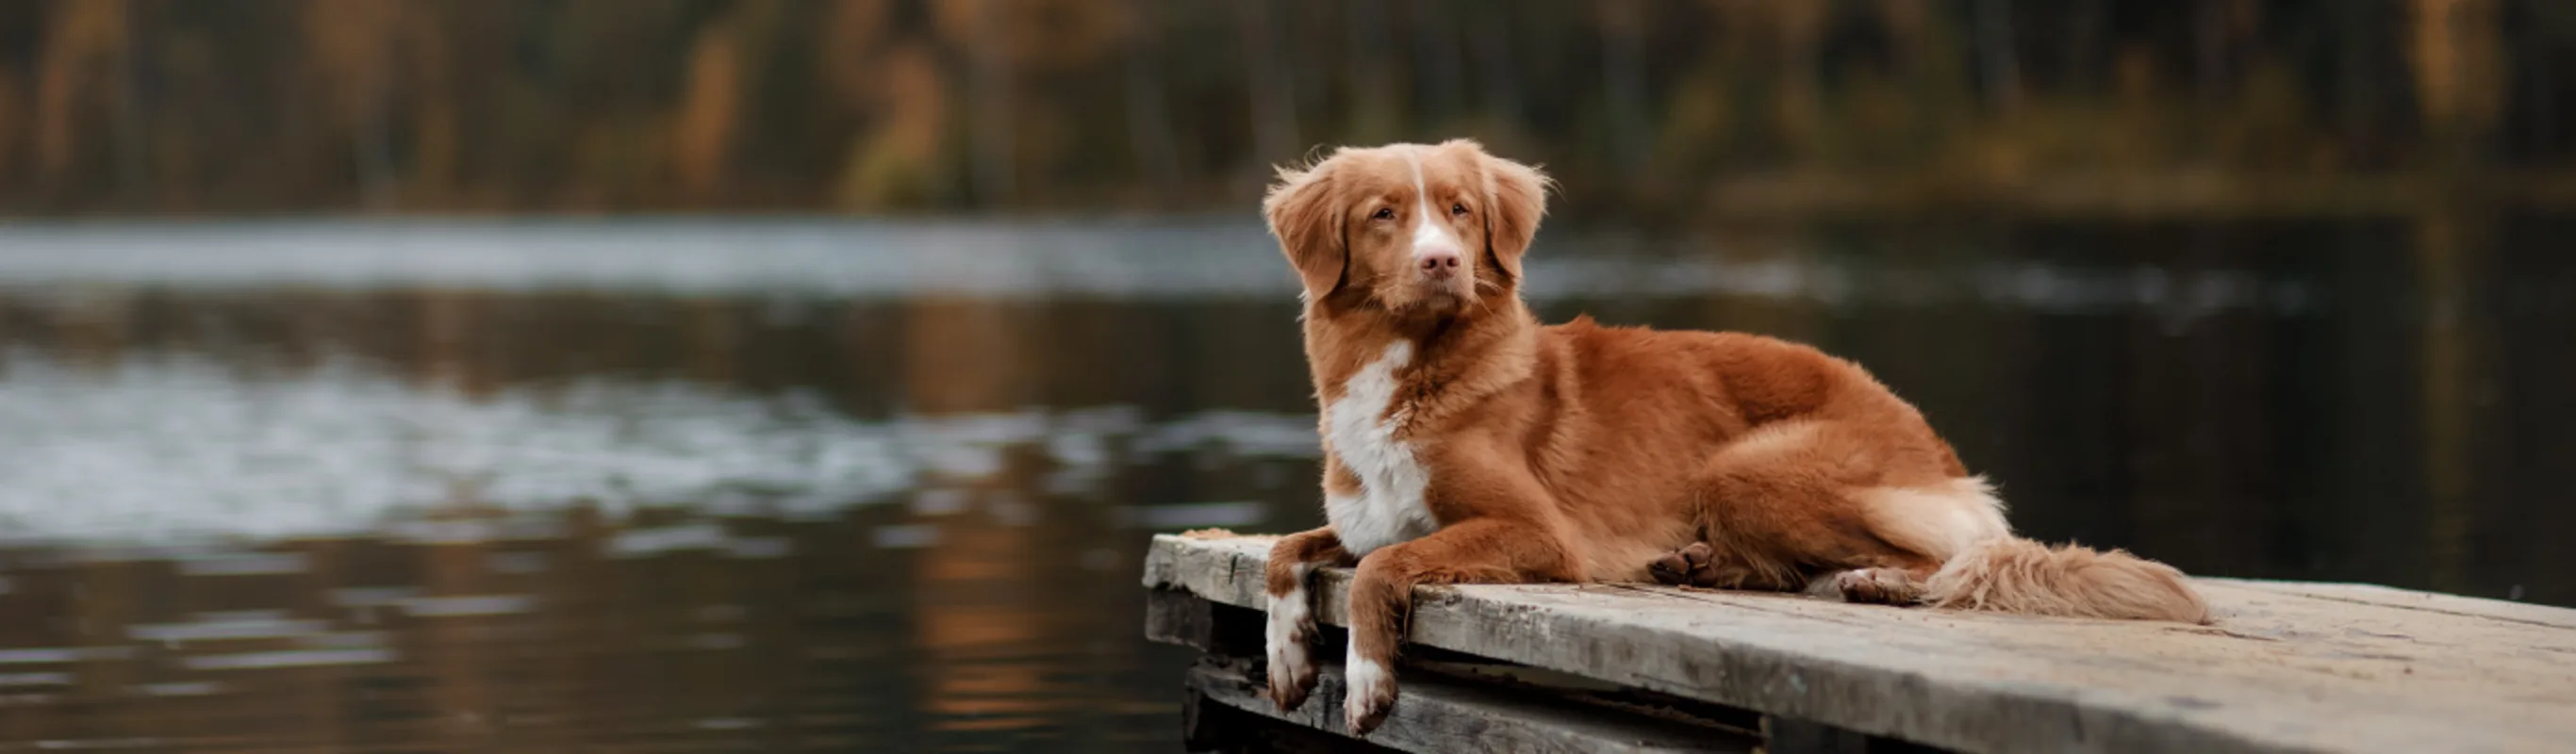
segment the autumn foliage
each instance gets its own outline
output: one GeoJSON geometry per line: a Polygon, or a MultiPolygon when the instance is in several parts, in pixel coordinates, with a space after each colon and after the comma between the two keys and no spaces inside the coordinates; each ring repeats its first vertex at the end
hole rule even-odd
{"type": "Polygon", "coordinates": [[[1646,212],[1897,204],[1961,199],[2187,206],[2294,201],[2379,205],[2460,188],[2562,199],[2576,194],[2576,6],[2549,0],[1815,1],[1702,0],[1341,2],[1129,0],[30,0],[0,4],[0,214],[312,212],[659,212],[1204,211],[1244,207],[1270,164],[1295,160],[1318,144],[1471,136],[1548,166],[1589,203],[1646,212]]]}

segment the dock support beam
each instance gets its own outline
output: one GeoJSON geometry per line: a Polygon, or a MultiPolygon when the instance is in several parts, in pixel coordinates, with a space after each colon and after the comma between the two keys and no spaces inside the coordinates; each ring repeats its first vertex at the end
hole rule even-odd
{"type": "MultiPolygon", "coordinates": [[[[1195,648],[1204,654],[1187,672],[1182,733],[1187,750],[1203,752],[1408,751],[1595,752],[1770,752],[1776,754],[1846,754],[1927,751],[1921,748],[1821,725],[1569,679],[1533,668],[1427,648],[1410,648],[1399,671],[1406,693],[1389,723],[1365,740],[1346,737],[1340,727],[1341,678],[1338,666],[1325,665],[1317,692],[1299,711],[1281,712],[1267,700],[1262,612],[1216,603],[1177,589],[1152,589],[1147,600],[1146,634],[1151,640],[1195,648]]],[[[1320,643],[1344,641],[1344,632],[1326,626],[1320,643]]]]}

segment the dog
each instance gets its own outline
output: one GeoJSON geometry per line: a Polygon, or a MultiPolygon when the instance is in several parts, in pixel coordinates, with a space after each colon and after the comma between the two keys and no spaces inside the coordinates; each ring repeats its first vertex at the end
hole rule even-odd
{"type": "Polygon", "coordinates": [[[1536,168],[1493,156],[1472,140],[1340,149],[1306,167],[1282,167],[1262,206],[1267,223],[1302,285],[1304,345],[1319,402],[1326,526],[1277,540],[1266,565],[1268,694],[1283,711],[1300,707],[1317,683],[1308,579],[1317,566],[1357,567],[1349,594],[1345,726],[1363,736],[1381,724],[1398,696],[1392,669],[1416,585],[1647,581],[1732,589],[1803,590],[1858,601],[2099,618],[2207,622],[2207,607],[2178,570],[2121,552],[2045,546],[2012,535],[1992,487],[1969,471],[1918,411],[1856,365],[1800,344],[1747,334],[1599,326],[1588,318],[1542,326],[1520,298],[1524,257],[1538,232],[1552,181],[1536,168]]]}

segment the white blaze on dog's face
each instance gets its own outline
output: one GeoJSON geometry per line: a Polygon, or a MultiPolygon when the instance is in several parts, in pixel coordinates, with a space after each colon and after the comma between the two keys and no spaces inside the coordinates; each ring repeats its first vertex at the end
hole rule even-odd
{"type": "Polygon", "coordinates": [[[1400,144],[1369,148],[1344,148],[1307,170],[1282,169],[1264,210],[1290,261],[1302,277],[1310,305],[1338,295],[1398,312],[1454,310],[1481,296],[1513,296],[1520,274],[1520,263],[1543,213],[1546,178],[1533,168],[1491,156],[1473,141],[1454,140],[1437,145],[1400,144]]]}

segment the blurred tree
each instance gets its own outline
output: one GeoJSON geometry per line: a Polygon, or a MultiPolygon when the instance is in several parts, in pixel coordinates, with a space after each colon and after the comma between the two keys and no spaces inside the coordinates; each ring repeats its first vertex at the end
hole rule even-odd
{"type": "Polygon", "coordinates": [[[2417,183],[2504,193],[2576,181],[2576,138],[2563,126],[2576,99],[2576,13],[2550,0],[2252,0],[2011,2],[2007,0],[1668,0],[1250,4],[1167,0],[244,0],[37,0],[0,5],[0,212],[899,210],[1239,209],[1267,165],[1296,160],[1323,144],[1476,136],[1552,168],[1579,202],[1622,212],[1789,211],[1980,202],[2096,209],[2399,206],[2417,183]]]}
{"type": "Polygon", "coordinates": [[[702,30],[690,52],[687,80],[675,119],[672,161],[677,171],[676,177],[685,196],[700,202],[711,201],[727,166],[728,154],[740,109],[743,72],[738,59],[736,38],[729,26],[719,24],[702,30]]]}
{"type": "Polygon", "coordinates": [[[75,176],[75,167],[111,166],[123,158],[83,128],[92,123],[120,121],[116,103],[127,101],[129,79],[118,74],[126,61],[129,39],[125,0],[88,0],[59,5],[44,30],[37,66],[35,149],[39,182],[71,190],[98,189],[75,176]]]}
{"type": "MultiPolygon", "coordinates": [[[[2414,83],[2426,126],[2437,139],[2435,150],[2456,150],[2491,131],[2502,108],[2504,91],[2497,3],[2493,0],[2411,0],[2409,24],[2414,28],[2407,53],[2415,72],[2414,83]]],[[[2437,159],[2459,159],[2459,154],[2434,154],[2437,159]]]]}

